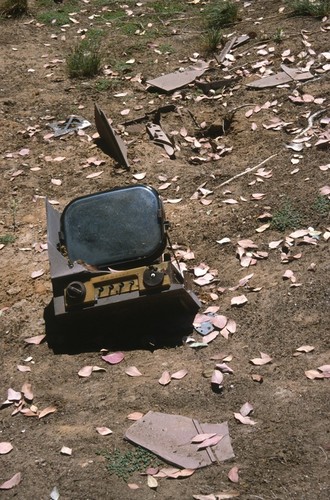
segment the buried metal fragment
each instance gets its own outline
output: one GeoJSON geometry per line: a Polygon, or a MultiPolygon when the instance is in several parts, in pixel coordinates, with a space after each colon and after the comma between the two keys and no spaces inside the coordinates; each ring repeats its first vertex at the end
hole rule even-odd
{"type": "Polygon", "coordinates": [[[209,63],[203,61],[199,61],[195,66],[191,66],[182,71],[178,71],[161,76],[151,80],[147,80],[147,84],[151,86],[162,90],[168,92],[181,88],[191,83],[197,78],[201,76],[209,67],[209,63]]]}
{"type": "Polygon", "coordinates": [[[96,127],[101,139],[104,141],[112,157],[121,165],[129,169],[130,167],[127,157],[127,148],[124,142],[115,132],[109,122],[105,114],[95,102],[94,107],[95,123],[96,127]]]}
{"type": "Polygon", "coordinates": [[[289,83],[293,81],[300,81],[307,80],[313,78],[313,75],[308,71],[303,72],[298,68],[290,68],[282,64],[281,67],[283,71],[276,74],[265,77],[249,83],[246,85],[250,88],[262,89],[263,88],[273,87],[289,83]]]}
{"type": "Polygon", "coordinates": [[[148,132],[152,138],[155,144],[157,144],[163,146],[166,152],[169,156],[173,158],[175,153],[175,149],[174,149],[172,141],[168,137],[162,129],[160,125],[153,123],[148,123],[146,127],[148,132]]]}

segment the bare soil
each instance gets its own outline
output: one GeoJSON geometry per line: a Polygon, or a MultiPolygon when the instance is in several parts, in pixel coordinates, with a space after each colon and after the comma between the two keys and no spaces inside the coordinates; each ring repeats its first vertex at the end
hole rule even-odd
{"type": "MultiPolygon", "coordinates": [[[[1,273],[1,399],[6,400],[8,387],[20,391],[24,382],[31,383],[38,410],[54,404],[58,411],[44,418],[26,417],[21,412],[12,417],[13,405],[1,408],[0,442],[11,442],[14,450],[0,457],[0,483],[21,472],[21,483],[12,489],[1,491],[1,498],[48,499],[55,485],[64,500],[186,498],[235,490],[242,500],[263,499],[327,500],[330,496],[329,451],[329,379],[309,380],[304,372],[329,363],[329,249],[324,234],[330,225],[329,215],[314,208],[322,187],[329,183],[328,171],[318,168],[329,163],[329,148],[314,146],[328,112],[316,118],[310,131],[310,147],[304,147],[298,164],[290,163],[296,153],[283,145],[294,138],[285,127],[275,131],[262,126],[276,116],[298,130],[308,126],[307,116],[329,106],[329,73],[314,71],[323,67],[319,54],[329,50],[328,21],[311,18],[292,18],[280,0],[240,2],[240,22],[224,30],[225,35],[249,33],[253,38],[233,52],[236,59],[226,72],[213,61],[213,68],[203,76],[215,80],[231,74],[239,79],[217,99],[197,99],[205,94],[192,85],[177,93],[163,94],[147,90],[145,80],[189,65],[195,51],[203,55],[201,3],[184,2],[186,7],[176,14],[154,18],[154,1],[130,2],[128,7],[117,2],[76,1],[68,26],[43,24],[36,18],[43,8],[31,1],[29,15],[19,19],[2,19],[0,32],[1,194],[1,237],[13,237],[0,251],[1,273]],[[203,262],[219,272],[215,282],[203,287],[193,286],[202,303],[202,311],[211,305],[220,305],[220,313],[237,321],[237,331],[226,340],[221,334],[207,348],[195,349],[184,343],[175,347],[126,349],[124,361],[112,367],[103,362],[98,351],[81,350],[77,339],[76,353],[55,354],[48,344],[28,345],[24,339],[45,333],[44,312],[52,297],[47,251],[39,245],[47,242],[45,199],[56,200],[60,211],[75,197],[137,182],[133,174],[146,172],[143,182],[158,189],[167,177],[171,185],[162,192],[172,242],[194,252],[195,259],[187,262],[189,270],[203,262]],[[157,491],[148,488],[146,476],[135,473],[127,482],[139,484],[139,489],[131,490],[123,480],[109,473],[103,451],[128,450],[133,446],[122,439],[126,429],[133,423],[126,416],[135,411],[145,413],[150,410],[187,416],[209,423],[228,421],[235,459],[202,469],[185,479],[160,479],[157,491]],[[84,80],[68,79],[64,62],[70,48],[83,34],[78,30],[104,29],[101,41],[105,65],[115,73],[84,80]],[[285,199],[290,201],[300,215],[299,229],[311,227],[322,233],[315,244],[298,245],[302,238],[295,240],[289,251],[302,257],[283,264],[280,247],[270,250],[269,242],[286,238],[294,229],[255,231],[262,223],[257,219],[263,212],[277,213],[285,199]],[[280,70],[284,50],[296,58],[287,64],[303,66],[313,59],[310,70],[316,77],[302,83],[291,82],[287,87],[250,91],[245,85],[261,76],[251,66],[266,57],[275,72],[280,70]],[[94,101],[99,104],[128,144],[129,172],[120,167],[95,144],[91,136],[96,132],[93,114],[94,101]],[[162,115],[161,124],[179,147],[175,159],[169,159],[164,150],[150,141],[144,123],[124,128],[119,125],[167,104],[176,104],[176,110],[162,115]],[[225,134],[210,140],[233,150],[218,159],[207,162],[191,161],[201,153],[179,133],[184,126],[189,136],[201,139],[199,124],[223,124],[226,118],[230,122],[225,134]],[[81,115],[92,123],[84,135],[69,134],[61,139],[47,139],[49,121],[64,120],[72,113],[81,115]],[[226,375],[222,393],[212,391],[209,376],[215,362],[209,358],[221,352],[232,356],[233,375],[226,375]],[[250,238],[269,256],[247,269],[242,267],[236,254],[237,240],[250,238]],[[276,153],[263,167],[273,175],[269,179],[255,176],[255,171],[238,178],[223,187],[219,185],[249,167],[255,166],[276,153]],[[254,426],[240,424],[233,416],[247,400],[253,405],[254,426]],[[163,387],[157,382],[164,370],[172,372],[185,368],[188,376],[163,387]],[[296,104],[288,98],[294,90],[326,100],[296,104]],[[143,36],[123,32],[122,26],[134,20],[147,31],[143,36]],[[84,365],[99,365],[107,370],[79,379],[78,372],[84,365]],[[191,197],[204,182],[212,204],[206,205],[191,197]],[[251,365],[250,359],[259,357],[261,351],[272,356],[272,363],[260,367],[251,365]],[[121,13],[122,24],[103,18],[105,8],[121,13]],[[231,307],[231,298],[244,293],[249,301],[241,308],[231,307]],[[246,112],[268,101],[278,103],[247,118],[246,112]],[[226,475],[235,464],[239,469],[239,483],[232,485],[226,475]],[[124,374],[127,366],[136,366],[144,376],[133,378],[124,374]],[[286,269],[291,269],[301,287],[281,278],[286,269]],[[293,357],[296,348],[312,344],[314,351],[293,357]],[[254,273],[247,286],[230,291],[249,273],[254,273]],[[114,432],[102,437],[95,430],[104,425],[114,432]],[[280,27],[285,35],[279,45],[272,38],[280,27]],[[91,156],[106,162],[98,166],[85,163],[91,156]],[[267,55],[257,54],[262,45],[275,48],[267,55]],[[72,449],[71,457],[59,453],[63,445],[72,449]],[[253,381],[251,374],[262,374],[263,384],[253,381]],[[31,372],[19,372],[17,365],[30,366],[31,372]],[[227,236],[232,241],[224,246],[216,242],[227,236]],[[37,269],[45,272],[37,279],[30,278],[37,269]],[[104,171],[98,177],[86,178],[90,173],[104,171]],[[228,197],[237,200],[236,204],[223,203],[228,197]],[[261,200],[251,196],[256,193],[266,194],[261,200]],[[110,82],[108,90],[101,90],[105,80],[110,82]],[[123,109],[131,109],[127,116],[120,114],[123,109]],[[132,58],[135,62],[118,67],[132,58]],[[182,198],[176,204],[167,201],[182,198]],[[52,179],[62,180],[59,186],[52,179]]],[[[111,317],[102,326],[111,343],[111,317]]],[[[196,340],[203,340],[195,331],[191,333],[196,340]]]]}

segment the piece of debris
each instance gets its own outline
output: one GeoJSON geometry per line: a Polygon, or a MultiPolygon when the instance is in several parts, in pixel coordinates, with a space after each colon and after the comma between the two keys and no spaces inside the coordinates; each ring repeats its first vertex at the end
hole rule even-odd
{"type": "Polygon", "coordinates": [[[224,461],[234,457],[234,453],[231,444],[227,422],[219,424],[199,423],[197,420],[182,416],[177,415],[173,415],[150,411],[142,418],[133,424],[127,431],[124,438],[137,445],[144,447],[170,463],[177,466],[190,469],[194,469],[207,466],[218,461],[224,461]],[[192,439],[198,434],[211,434],[223,436],[215,445],[198,450],[198,444],[192,443],[192,439]]]}
{"type": "Polygon", "coordinates": [[[194,66],[188,67],[182,71],[178,71],[161,76],[151,80],[147,80],[147,84],[152,87],[168,92],[181,88],[193,82],[197,78],[203,74],[209,67],[209,63],[204,61],[200,61],[194,66]]]}
{"type": "Polygon", "coordinates": [[[95,102],[94,107],[94,111],[95,121],[96,127],[101,139],[103,140],[108,148],[111,155],[118,163],[128,169],[130,168],[127,157],[127,148],[124,142],[115,132],[109,122],[105,114],[99,107],[95,102]]]}
{"type": "Polygon", "coordinates": [[[52,122],[47,125],[53,129],[54,133],[53,137],[58,137],[84,129],[92,125],[90,122],[82,117],[77,115],[71,115],[64,121],[52,122]]]}
{"type": "Polygon", "coordinates": [[[166,152],[170,158],[174,158],[175,152],[172,141],[171,140],[165,133],[162,129],[160,125],[153,123],[148,123],[146,127],[148,132],[153,140],[154,143],[158,145],[163,146],[166,152]]]}
{"type": "Polygon", "coordinates": [[[264,88],[273,87],[289,83],[293,81],[300,81],[307,80],[313,78],[313,75],[308,71],[302,71],[298,68],[290,68],[282,64],[281,67],[283,71],[260,79],[253,82],[248,83],[247,86],[251,88],[255,88],[260,89],[264,88]]]}

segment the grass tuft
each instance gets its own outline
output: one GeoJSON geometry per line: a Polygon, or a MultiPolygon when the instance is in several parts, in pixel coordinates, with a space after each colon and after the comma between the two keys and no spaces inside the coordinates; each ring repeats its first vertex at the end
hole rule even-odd
{"type": "Polygon", "coordinates": [[[144,472],[150,466],[157,466],[163,463],[156,457],[156,456],[145,449],[141,447],[137,447],[137,448],[123,452],[117,449],[112,452],[101,452],[100,454],[106,458],[107,462],[106,468],[109,472],[126,481],[127,481],[132,474],[136,472],[144,472]]]}
{"type": "Polygon", "coordinates": [[[211,29],[217,30],[233,23],[237,20],[238,14],[238,4],[228,0],[217,0],[215,4],[210,5],[210,7],[205,10],[206,14],[208,28],[211,29]]]}
{"type": "Polygon", "coordinates": [[[291,1],[287,1],[288,5],[293,9],[293,15],[298,16],[307,16],[322,17],[330,14],[330,0],[293,0],[295,1],[289,0],[291,1]]]}
{"type": "Polygon", "coordinates": [[[299,213],[294,209],[290,202],[291,201],[286,201],[277,212],[274,213],[271,224],[271,228],[282,232],[288,229],[296,229],[299,225],[301,221],[301,217],[299,213]]]}
{"type": "Polygon", "coordinates": [[[206,32],[202,37],[203,47],[206,53],[209,54],[215,52],[220,44],[222,40],[222,31],[219,29],[213,28],[209,28],[206,32]]]}
{"type": "Polygon", "coordinates": [[[72,49],[66,60],[68,76],[71,78],[83,78],[81,77],[91,78],[95,76],[100,72],[102,59],[99,44],[94,40],[83,40],[72,49]]]}
{"type": "Polygon", "coordinates": [[[9,244],[13,243],[16,239],[16,237],[10,234],[8,234],[6,235],[0,236],[0,244],[6,245],[9,244]]]}
{"type": "Polygon", "coordinates": [[[27,0],[4,0],[0,1],[0,15],[7,17],[19,17],[25,14],[27,14],[28,10],[28,5],[27,0]]]}

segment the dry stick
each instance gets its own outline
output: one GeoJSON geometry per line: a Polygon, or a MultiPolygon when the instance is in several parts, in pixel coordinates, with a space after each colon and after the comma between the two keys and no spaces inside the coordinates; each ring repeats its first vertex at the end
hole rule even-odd
{"type": "Polygon", "coordinates": [[[278,155],[278,153],[276,153],[267,158],[257,165],[251,168],[248,168],[244,171],[238,174],[224,182],[212,189],[215,190],[228,184],[234,180],[238,178],[255,170],[260,167],[271,159],[278,155]]]}
{"type": "Polygon", "coordinates": [[[312,127],[314,123],[314,119],[321,115],[330,109],[330,108],[326,108],[313,113],[308,119],[308,126],[296,135],[293,140],[294,140],[300,137],[306,133],[312,127]]]}

